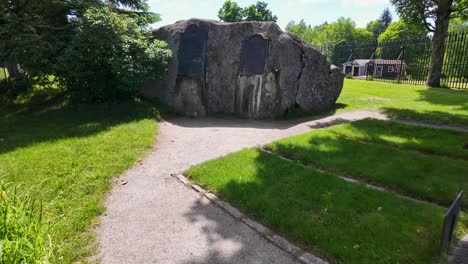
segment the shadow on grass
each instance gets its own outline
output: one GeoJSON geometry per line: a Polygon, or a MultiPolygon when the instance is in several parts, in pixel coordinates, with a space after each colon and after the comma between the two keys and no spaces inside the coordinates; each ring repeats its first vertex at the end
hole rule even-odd
{"type": "Polygon", "coordinates": [[[427,123],[446,124],[459,124],[464,126],[468,126],[468,91],[458,91],[439,88],[430,88],[416,91],[420,94],[420,98],[416,101],[427,102],[434,105],[439,105],[452,107],[457,112],[451,113],[450,110],[445,111],[423,110],[417,110],[409,109],[413,106],[409,105],[407,109],[388,107],[383,108],[384,112],[390,116],[395,118],[419,120],[429,122],[427,123]],[[463,111],[467,111],[464,114],[463,111]]]}
{"type": "Polygon", "coordinates": [[[420,111],[408,109],[403,109],[388,107],[383,108],[384,113],[393,118],[400,119],[414,120],[435,124],[451,124],[460,125],[464,127],[468,127],[468,115],[455,114],[451,114],[446,112],[438,111],[420,111]]]}
{"type": "MultiPolygon", "coordinates": [[[[328,133],[319,134],[315,133],[297,140],[281,141],[272,144],[273,151],[281,154],[293,160],[299,160],[306,164],[312,164],[321,168],[369,183],[385,187],[411,197],[448,206],[453,200],[461,189],[468,190],[468,182],[466,176],[468,172],[467,160],[454,160],[411,152],[382,145],[362,143],[328,133]]],[[[468,206],[468,200],[466,197],[463,202],[464,206],[468,206]]]]}
{"type": "Polygon", "coordinates": [[[468,90],[452,90],[441,88],[428,88],[430,89],[419,90],[421,98],[419,101],[425,101],[433,104],[451,106],[457,106],[457,110],[463,110],[468,111],[468,90]]]}
{"type": "MultiPolygon", "coordinates": [[[[443,214],[443,210],[434,206],[400,199],[392,194],[368,189],[359,184],[348,183],[334,176],[321,173],[294,163],[284,161],[273,155],[254,150],[236,153],[221,159],[209,162],[197,172],[189,172],[199,183],[219,194],[225,200],[240,208],[276,231],[295,241],[306,249],[333,262],[344,263],[431,263],[437,256],[438,240],[443,214]],[[223,165],[227,175],[215,168],[223,165]]],[[[217,222],[217,227],[208,236],[220,236],[231,240],[233,236],[224,232],[222,223],[194,207],[191,214],[217,222]]],[[[207,263],[218,260],[219,252],[215,252],[202,261],[189,263],[207,263]]],[[[240,252],[244,253],[255,248],[249,248],[248,241],[240,241],[243,246],[240,252]]]]}
{"type": "Polygon", "coordinates": [[[30,104],[5,108],[1,109],[0,126],[0,154],[12,151],[18,148],[26,147],[30,145],[62,139],[80,137],[85,137],[111,128],[120,124],[136,121],[148,118],[156,118],[158,115],[158,110],[149,103],[143,102],[130,102],[110,104],[90,105],[78,105],[70,106],[61,102],[63,102],[60,98],[56,98],[43,104],[30,104]]]}
{"type": "Polygon", "coordinates": [[[416,151],[428,155],[436,155],[451,158],[468,160],[468,150],[465,146],[468,142],[468,133],[445,129],[438,129],[427,127],[416,126],[404,124],[397,122],[379,120],[370,118],[353,122],[349,122],[345,125],[333,127],[328,130],[334,133],[347,138],[354,139],[368,143],[384,145],[400,149],[416,151]]]}

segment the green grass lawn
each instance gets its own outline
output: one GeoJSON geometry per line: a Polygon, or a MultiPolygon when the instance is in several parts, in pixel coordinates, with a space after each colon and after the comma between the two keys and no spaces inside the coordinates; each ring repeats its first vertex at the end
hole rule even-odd
{"type": "Polygon", "coordinates": [[[17,185],[21,185],[21,190],[26,190],[44,202],[44,216],[50,224],[49,230],[56,252],[54,262],[61,263],[72,263],[78,260],[83,261],[85,257],[94,252],[90,244],[94,236],[90,229],[97,221],[97,216],[105,209],[102,204],[105,192],[110,189],[112,178],[133,165],[153,145],[157,128],[156,118],[158,113],[153,105],[140,102],[127,103],[110,105],[42,108],[37,106],[32,110],[21,111],[9,109],[0,109],[0,182],[17,185]]]}
{"type": "Polygon", "coordinates": [[[330,131],[338,135],[370,143],[375,143],[407,149],[420,151],[424,153],[442,155],[454,158],[468,159],[468,133],[456,131],[426,127],[421,127],[408,125],[394,122],[371,119],[362,120],[330,127],[327,131],[330,131]]]}
{"type": "MultiPolygon", "coordinates": [[[[414,202],[400,198],[393,194],[369,189],[360,184],[348,183],[335,176],[318,172],[300,164],[283,160],[276,156],[254,149],[247,149],[236,153],[192,167],[185,173],[199,184],[237,206],[257,219],[316,253],[335,263],[434,263],[437,259],[437,253],[444,210],[431,204],[414,202]]],[[[467,222],[462,218],[463,224],[467,222]]]]}
{"type": "Polygon", "coordinates": [[[341,111],[361,109],[381,110],[392,117],[407,119],[420,120],[433,123],[438,123],[468,126],[468,90],[454,90],[439,88],[428,88],[420,86],[401,84],[396,84],[374,81],[345,79],[344,88],[338,100],[337,111],[341,111]]]}
{"type": "MultiPolygon", "coordinates": [[[[408,151],[378,144],[369,144],[346,138],[333,133],[332,128],[318,130],[274,142],[266,146],[268,149],[292,159],[300,161],[306,164],[312,164],[327,170],[363,180],[378,185],[382,185],[395,190],[417,197],[447,205],[451,203],[460,189],[468,190],[468,160],[457,160],[408,151]]],[[[420,134],[424,134],[424,129],[417,127],[413,127],[403,132],[407,135],[413,132],[412,137],[416,137],[420,134]]],[[[468,195],[464,199],[464,205],[468,205],[468,195]]],[[[434,143],[442,141],[435,137],[434,143]]],[[[440,136],[444,135],[442,130],[440,136]]]]}

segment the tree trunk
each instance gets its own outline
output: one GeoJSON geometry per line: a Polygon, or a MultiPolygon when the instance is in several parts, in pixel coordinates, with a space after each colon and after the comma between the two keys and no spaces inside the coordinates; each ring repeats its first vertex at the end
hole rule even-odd
{"type": "Polygon", "coordinates": [[[445,43],[447,35],[448,29],[451,10],[450,10],[453,0],[440,0],[438,7],[437,16],[435,23],[435,31],[433,37],[433,46],[431,55],[431,59],[428,76],[427,82],[427,86],[432,87],[440,87],[441,85],[442,70],[444,61],[445,49],[445,43]]]}

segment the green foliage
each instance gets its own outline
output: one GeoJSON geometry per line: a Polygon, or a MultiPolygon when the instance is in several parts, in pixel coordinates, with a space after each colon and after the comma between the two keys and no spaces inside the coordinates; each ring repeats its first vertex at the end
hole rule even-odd
{"type": "Polygon", "coordinates": [[[440,87],[443,74],[442,72],[444,63],[446,37],[449,29],[449,23],[451,18],[460,17],[465,20],[468,16],[468,0],[391,0],[400,16],[404,20],[413,24],[425,26],[428,31],[434,32],[433,39],[433,44],[431,54],[431,59],[427,81],[427,85],[431,87],[440,87]]]}
{"type": "Polygon", "coordinates": [[[52,257],[53,248],[50,235],[48,235],[48,225],[43,217],[43,212],[42,203],[26,192],[22,188],[18,188],[10,186],[0,185],[0,263],[48,263],[52,257]]]}
{"type": "Polygon", "coordinates": [[[466,0],[441,1],[433,0],[391,0],[391,3],[395,6],[397,11],[401,18],[409,22],[409,23],[418,24],[426,27],[430,31],[435,31],[435,23],[434,23],[441,14],[440,12],[442,5],[450,4],[449,11],[448,15],[452,18],[458,17],[466,20],[468,16],[468,1],[466,0]]]}
{"type": "Polygon", "coordinates": [[[277,16],[273,15],[271,11],[267,8],[268,4],[265,2],[259,1],[254,5],[249,6],[245,8],[241,8],[237,3],[233,1],[227,0],[218,12],[219,19],[225,22],[230,22],[253,21],[270,21],[277,22],[277,16]]]}
{"type": "Polygon", "coordinates": [[[384,32],[388,27],[391,23],[393,19],[391,12],[389,8],[385,8],[382,12],[379,18],[379,19],[371,21],[366,25],[366,29],[372,33],[375,41],[376,40],[377,40],[380,34],[384,32]]]}
{"type": "Polygon", "coordinates": [[[225,22],[239,22],[243,20],[242,10],[243,10],[237,3],[229,0],[227,0],[219,11],[218,14],[219,19],[225,22]]]}
{"type": "Polygon", "coordinates": [[[449,26],[449,30],[448,28],[449,33],[453,33],[466,32],[468,33],[468,20],[464,20],[461,18],[453,18],[455,19],[451,19],[449,26]]]}
{"type": "Polygon", "coordinates": [[[365,43],[373,40],[373,34],[366,29],[360,28],[356,28],[356,23],[349,18],[340,17],[337,21],[330,23],[326,22],[320,25],[312,27],[308,25],[302,19],[298,25],[293,21],[289,22],[286,28],[286,30],[294,33],[302,37],[306,41],[317,47],[320,47],[322,52],[326,54],[328,58],[333,61],[336,55],[334,47],[337,45],[353,44],[358,43],[365,43]]]}
{"type": "Polygon", "coordinates": [[[385,8],[379,18],[379,22],[381,23],[383,31],[390,25],[393,19],[390,9],[388,7],[386,8],[385,8]]]}
{"type": "MultiPolygon", "coordinates": [[[[401,52],[400,46],[404,45],[405,39],[409,43],[416,43],[427,39],[427,32],[422,26],[406,23],[403,19],[390,24],[386,31],[381,34],[378,39],[379,47],[377,50],[377,56],[384,59],[396,59],[400,56],[401,52]]],[[[405,58],[408,63],[413,63],[418,62],[422,64],[424,63],[419,61],[427,58],[430,52],[422,45],[418,46],[417,43],[414,49],[408,49],[405,58]]],[[[413,72],[413,67],[408,67],[407,73],[415,77],[413,72]]]]}
{"type": "Polygon", "coordinates": [[[374,39],[377,39],[379,36],[384,30],[382,30],[381,22],[378,20],[373,20],[369,22],[368,22],[366,26],[366,29],[372,33],[374,37],[374,39]]]}
{"type": "Polygon", "coordinates": [[[297,34],[307,41],[316,46],[331,46],[345,44],[352,44],[357,42],[368,41],[372,40],[372,33],[365,29],[361,28],[356,28],[355,22],[348,18],[341,17],[337,21],[330,23],[326,22],[320,25],[312,27],[305,24],[304,20],[301,20],[299,24],[295,24],[294,20],[287,24],[286,30],[297,34]]]}
{"type": "Polygon", "coordinates": [[[21,65],[23,77],[28,79],[25,83],[40,83],[46,81],[49,76],[56,76],[71,94],[85,100],[105,100],[134,95],[141,85],[142,78],[157,79],[163,73],[169,55],[163,43],[151,41],[151,37],[148,31],[148,25],[161,19],[158,14],[150,12],[146,0],[117,0],[95,1],[69,0],[36,0],[34,1],[0,1],[0,60],[12,66],[21,65]],[[103,19],[103,24],[98,20],[103,19]]]}
{"type": "Polygon", "coordinates": [[[413,24],[409,24],[403,20],[398,20],[397,22],[391,23],[385,31],[379,36],[378,40],[379,44],[387,41],[400,40],[411,38],[423,37],[427,35],[427,31],[423,27],[413,24]]]}
{"type": "Polygon", "coordinates": [[[268,4],[266,2],[258,1],[257,2],[257,3],[246,8],[243,11],[244,20],[247,21],[271,21],[276,22],[277,20],[277,16],[272,14],[272,12],[267,8],[268,4]]]}
{"type": "Polygon", "coordinates": [[[165,43],[157,40],[151,41],[149,32],[142,30],[135,20],[125,15],[121,15],[111,12],[106,8],[90,8],[83,17],[75,22],[79,24],[70,44],[65,50],[58,64],[57,75],[65,84],[75,98],[87,101],[101,101],[111,99],[122,99],[136,95],[144,81],[150,79],[159,79],[165,71],[171,52],[167,49],[165,43]]]}
{"type": "Polygon", "coordinates": [[[0,61],[13,65],[20,63],[22,68],[28,71],[28,76],[40,76],[53,71],[53,66],[56,61],[57,55],[66,44],[67,38],[67,33],[71,29],[67,24],[67,11],[65,1],[58,1],[38,0],[36,1],[0,1],[0,39],[0,61]]]}

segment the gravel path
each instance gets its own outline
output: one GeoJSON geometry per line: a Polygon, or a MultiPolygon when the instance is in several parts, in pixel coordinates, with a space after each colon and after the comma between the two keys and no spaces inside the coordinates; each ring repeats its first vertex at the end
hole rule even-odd
{"type": "Polygon", "coordinates": [[[201,199],[195,192],[185,187],[172,177],[170,173],[179,173],[191,166],[244,148],[266,143],[282,138],[305,132],[311,129],[341,122],[345,122],[370,117],[385,119],[383,115],[370,111],[352,111],[314,120],[286,121],[256,121],[233,118],[207,118],[193,119],[181,117],[170,119],[160,123],[158,138],[151,153],[143,160],[141,166],[134,167],[121,176],[119,180],[127,180],[128,184],[115,186],[106,202],[107,212],[101,218],[102,223],[97,231],[100,244],[100,258],[103,263],[282,263],[295,263],[294,259],[268,242],[244,224],[236,220],[219,208],[209,203],[205,198],[201,199]]]}

